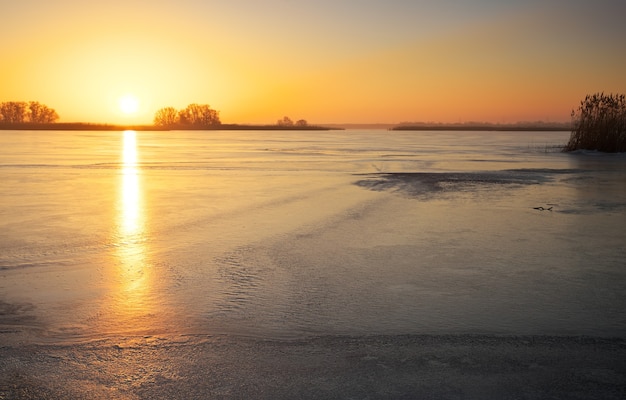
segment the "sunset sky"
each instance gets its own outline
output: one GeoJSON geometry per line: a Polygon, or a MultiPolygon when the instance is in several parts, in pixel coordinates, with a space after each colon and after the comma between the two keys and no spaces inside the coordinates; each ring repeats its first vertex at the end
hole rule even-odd
{"type": "Polygon", "coordinates": [[[422,0],[110,0],[99,2],[76,0],[0,0],[0,102],[37,100],[58,111],[62,122],[151,123],[156,109],[168,106],[183,108],[190,103],[209,104],[220,112],[223,123],[272,123],[285,115],[315,123],[397,123],[405,121],[462,122],[568,121],[570,112],[586,94],[600,91],[626,93],[626,1],[620,0],[422,0]],[[119,102],[126,95],[138,103],[126,103],[128,114],[121,112],[119,102]]]}

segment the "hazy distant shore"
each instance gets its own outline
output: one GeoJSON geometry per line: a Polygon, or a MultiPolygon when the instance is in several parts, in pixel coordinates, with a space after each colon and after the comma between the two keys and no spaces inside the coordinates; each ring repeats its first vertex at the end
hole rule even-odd
{"type": "Polygon", "coordinates": [[[427,124],[401,124],[390,129],[392,130],[405,131],[409,131],[413,130],[418,131],[569,131],[571,128],[570,124],[562,123],[537,123],[497,124],[478,123],[456,124],[427,124]]]}

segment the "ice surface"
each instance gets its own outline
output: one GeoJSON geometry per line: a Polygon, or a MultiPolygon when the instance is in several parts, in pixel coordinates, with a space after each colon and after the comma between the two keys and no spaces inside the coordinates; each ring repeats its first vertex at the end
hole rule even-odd
{"type": "Polygon", "coordinates": [[[546,153],[547,146],[566,142],[568,133],[506,132],[395,132],[377,131],[299,132],[230,132],[4,132],[0,135],[2,196],[0,200],[0,323],[3,338],[41,342],[78,342],[119,335],[226,334],[271,339],[290,339],[329,335],[473,334],[626,336],[626,272],[624,268],[626,233],[626,158],[620,155],[546,153]]]}

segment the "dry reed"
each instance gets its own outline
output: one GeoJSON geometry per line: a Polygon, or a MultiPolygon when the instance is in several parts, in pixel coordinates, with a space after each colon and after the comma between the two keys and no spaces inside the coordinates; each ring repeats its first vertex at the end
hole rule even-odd
{"type": "Polygon", "coordinates": [[[572,111],[572,131],[569,141],[563,151],[588,150],[594,150],[604,152],[626,152],[626,96],[600,93],[587,95],[578,108],[572,111]]]}

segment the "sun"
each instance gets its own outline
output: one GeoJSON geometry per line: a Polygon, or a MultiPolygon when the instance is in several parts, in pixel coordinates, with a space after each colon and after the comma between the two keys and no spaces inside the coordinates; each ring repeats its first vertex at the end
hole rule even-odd
{"type": "Polygon", "coordinates": [[[120,111],[125,114],[129,115],[134,114],[138,111],[139,107],[139,101],[134,95],[128,94],[120,98],[118,103],[120,111]]]}

